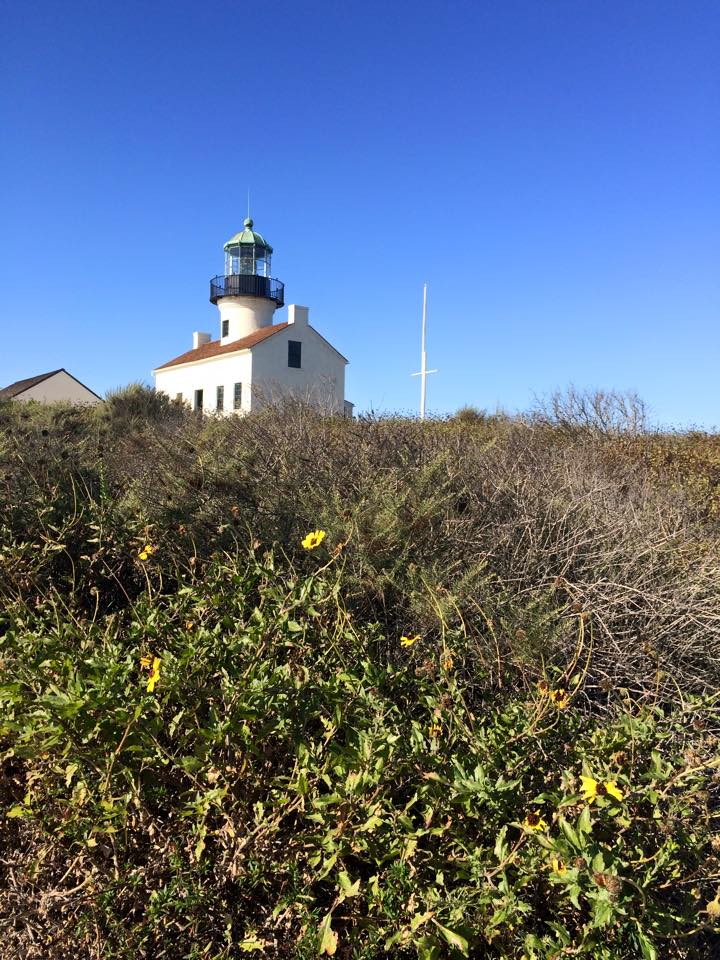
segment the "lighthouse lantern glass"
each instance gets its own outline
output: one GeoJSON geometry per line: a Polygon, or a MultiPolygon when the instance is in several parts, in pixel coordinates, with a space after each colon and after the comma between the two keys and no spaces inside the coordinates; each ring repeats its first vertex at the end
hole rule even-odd
{"type": "Polygon", "coordinates": [[[256,244],[235,244],[227,248],[225,255],[225,275],[232,275],[242,274],[269,277],[271,273],[271,255],[266,247],[256,244]]]}

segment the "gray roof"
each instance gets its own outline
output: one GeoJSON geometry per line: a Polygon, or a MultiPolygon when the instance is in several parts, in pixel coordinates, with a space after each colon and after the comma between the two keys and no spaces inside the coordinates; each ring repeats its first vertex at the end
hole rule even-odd
{"type": "Polygon", "coordinates": [[[13,383],[0,390],[0,400],[8,400],[18,396],[28,390],[61,372],[65,373],[91,393],[101,399],[96,393],[78,380],[64,368],[61,368],[33,377],[20,380],[13,383]]]}

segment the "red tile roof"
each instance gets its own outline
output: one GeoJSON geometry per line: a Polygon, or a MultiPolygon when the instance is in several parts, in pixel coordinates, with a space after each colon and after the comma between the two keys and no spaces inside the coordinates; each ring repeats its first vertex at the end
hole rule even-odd
{"type": "Polygon", "coordinates": [[[206,343],[195,349],[190,350],[156,368],[162,369],[176,365],[202,360],[251,348],[289,326],[287,322],[260,328],[244,338],[223,344],[219,340],[206,343]]]}

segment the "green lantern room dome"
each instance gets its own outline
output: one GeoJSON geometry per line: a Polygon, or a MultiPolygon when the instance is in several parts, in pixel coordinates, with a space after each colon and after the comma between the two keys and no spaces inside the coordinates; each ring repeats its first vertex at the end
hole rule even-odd
{"type": "Polygon", "coordinates": [[[269,243],[264,239],[262,235],[253,230],[253,220],[247,217],[244,221],[244,229],[229,239],[224,245],[224,251],[229,252],[231,248],[236,248],[239,246],[253,246],[264,249],[267,253],[272,254],[273,249],[269,243]]]}

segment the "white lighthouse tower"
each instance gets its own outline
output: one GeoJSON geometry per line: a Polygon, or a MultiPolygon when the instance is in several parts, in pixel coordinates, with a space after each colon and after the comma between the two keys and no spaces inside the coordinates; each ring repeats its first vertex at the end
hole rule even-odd
{"type": "Polygon", "coordinates": [[[225,273],[210,280],[210,301],[218,306],[220,323],[219,337],[215,340],[210,332],[194,332],[192,348],[153,370],[157,390],[191,406],[194,410],[222,415],[252,412],[273,401],[294,397],[317,405],[324,413],[351,415],[352,405],[344,399],[346,358],[308,323],[308,307],[290,304],[285,319],[275,323],[275,311],[284,306],[284,284],[271,276],[272,247],[253,227],[253,222],[248,216],[242,230],[224,244],[225,273]]]}
{"type": "Polygon", "coordinates": [[[224,244],[225,260],[225,274],[214,278],[211,282],[210,300],[218,306],[220,313],[220,341],[224,344],[239,340],[264,327],[272,326],[274,311],[284,305],[284,283],[271,277],[271,261],[273,250],[260,233],[253,232],[253,220],[248,217],[244,222],[244,229],[224,244]]]}

